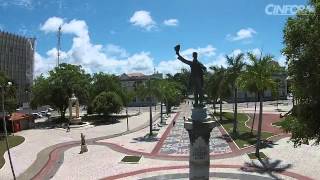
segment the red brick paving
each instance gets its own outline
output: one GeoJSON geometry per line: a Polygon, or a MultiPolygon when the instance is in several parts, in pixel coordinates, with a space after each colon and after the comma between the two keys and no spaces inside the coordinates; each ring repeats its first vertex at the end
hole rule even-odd
{"type": "MultiPolygon", "coordinates": [[[[284,131],[278,127],[272,126],[272,122],[273,123],[280,121],[281,119],[279,114],[263,114],[262,125],[262,131],[269,132],[276,134],[280,134],[284,133],[284,131]]],[[[256,114],[255,122],[253,127],[256,131],[258,128],[259,114],[256,114]]],[[[247,121],[247,126],[251,127],[253,120],[253,114],[247,114],[251,117],[249,121],[248,123],[247,121]]]]}
{"type": "MultiPolygon", "coordinates": [[[[148,158],[178,161],[188,161],[190,156],[181,156],[161,154],[158,153],[165,139],[171,130],[172,128],[172,124],[170,124],[161,138],[151,153],[148,153],[131,150],[118,145],[118,144],[103,142],[93,142],[93,144],[107,146],[112,149],[118,152],[126,154],[137,155],[142,155],[148,158]]],[[[74,143],[66,143],[56,148],[50,152],[49,159],[39,172],[35,175],[33,179],[41,179],[48,178],[48,173],[52,171],[55,167],[54,166],[59,159],[59,156],[64,153],[64,151],[78,144],[74,143]]],[[[273,132],[273,133],[280,134],[269,139],[273,140],[277,140],[289,136],[288,134],[283,134],[280,129],[271,125],[271,123],[279,121],[280,119],[279,115],[271,114],[263,114],[263,131],[273,132]]],[[[216,159],[226,158],[238,156],[247,153],[254,151],[254,146],[238,149],[234,142],[229,140],[228,142],[233,152],[229,153],[212,155],[209,157],[216,159]]],[[[152,171],[157,171],[169,169],[181,169],[188,168],[188,166],[169,166],[167,167],[151,168],[122,174],[114,176],[108,177],[105,179],[115,179],[121,177],[126,177],[132,175],[139,174],[152,171]]],[[[282,174],[292,177],[300,177],[297,179],[311,179],[301,175],[286,171],[282,174]]],[[[224,168],[239,168],[242,166],[220,165],[214,165],[211,167],[224,168]]],[[[223,135],[227,135],[227,133],[221,126],[219,128],[223,135]]],[[[175,115],[174,119],[178,118],[179,112],[175,115]]],[[[252,120],[249,121],[248,125],[250,125],[252,120]]],[[[256,127],[257,125],[253,126],[256,127]]]]}

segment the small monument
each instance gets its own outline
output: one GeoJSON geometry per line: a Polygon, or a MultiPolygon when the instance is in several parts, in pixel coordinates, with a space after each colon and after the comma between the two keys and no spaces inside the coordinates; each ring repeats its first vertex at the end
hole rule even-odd
{"type": "Polygon", "coordinates": [[[208,180],[210,172],[210,157],[209,144],[210,134],[214,126],[214,122],[210,120],[207,116],[207,110],[203,102],[203,75],[206,68],[203,64],[198,61],[196,52],[193,52],[193,59],[192,61],[184,59],[179,53],[180,49],[180,45],[176,45],[174,49],[175,49],[178,59],[184,63],[188,64],[191,68],[191,73],[190,77],[189,86],[193,89],[195,102],[193,105],[192,113],[190,121],[185,121],[184,124],[185,129],[188,131],[190,141],[189,168],[189,179],[194,180],[208,180]]]}
{"type": "Polygon", "coordinates": [[[81,147],[80,154],[87,152],[88,152],[87,146],[85,140],[85,136],[82,132],[81,135],[81,147]]]}
{"type": "Polygon", "coordinates": [[[80,114],[79,100],[78,99],[73,92],[71,99],[70,97],[69,100],[69,120],[70,124],[81,124],[81,118],[79,114],[80,114]]]}

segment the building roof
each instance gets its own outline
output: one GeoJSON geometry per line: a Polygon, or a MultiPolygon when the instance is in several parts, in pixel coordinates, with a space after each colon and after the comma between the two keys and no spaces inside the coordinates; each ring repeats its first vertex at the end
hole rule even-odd
{"type": "Polygon", "coordinates": [[[127,73],[129,74],[123,73],[125,74],[120,75],[120,77],[119,77],[121,81],[126,81],[143,80],[148,79],[148,76],[143,74],[144,73],[127,73]]]}
{"type": "Polygon", "coordinates": [[[11,117],[8,119],[11,121],[17,121],[26,119],[26,118],[29,116],[24,113],[16,112],[14,113],[12,113],[11,117]]]}
{"type": "Polygon", "coordinates": [[[147,76],[142,73],[127,73],[129,74],[125,74],[129,77],[140,77],[147,76]]]}

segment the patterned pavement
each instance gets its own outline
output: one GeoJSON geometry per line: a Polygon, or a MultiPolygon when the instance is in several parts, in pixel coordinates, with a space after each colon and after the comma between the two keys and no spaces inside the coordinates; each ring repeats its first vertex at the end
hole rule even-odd
{"type": "MultiPolygon", "coordinates": [[[[176,122],[175,126],[172,129],[170,133],[165,140],[160,150],[160,154],[179,155],[188,155],[189,153],[189,145],[190,143],[188,133],[185,129],[184,126],[183,118],[179,118],[176,122]]],[[[210,142],[210,155],[222,154],[232,152],[231,148],[226,140],[222,138],[222,134],[219,129],[218,127],[214,127],[211,133],[210,142]]]]}

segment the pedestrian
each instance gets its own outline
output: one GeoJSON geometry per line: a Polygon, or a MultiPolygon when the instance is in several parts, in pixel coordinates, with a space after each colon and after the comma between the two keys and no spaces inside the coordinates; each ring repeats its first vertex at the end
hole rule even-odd
{"type": "Polygon", "coordinates": [[[70,123],[68,123],[67,126],[67,132],[70,132],[70,123]]]}
{"type": "Polygon", "coordinates": [[[174,119],[173,122],[173,126],[175,126],[176,121],[174,119]]]}
{"type": "Polygon", "coordinates": [[[183,118],[185,122],[186,120],[185,115],[183,118]]]}

